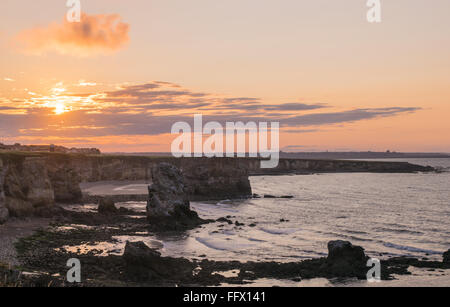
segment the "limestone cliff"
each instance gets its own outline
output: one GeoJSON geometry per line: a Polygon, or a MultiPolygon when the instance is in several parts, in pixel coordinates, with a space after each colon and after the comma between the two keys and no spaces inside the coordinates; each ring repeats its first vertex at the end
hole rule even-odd
{"type": "Polygon", "coordinates": [[[190,200],[220,199],[246,197],[252,194],[250,183],[249,181],[248,162],[240,159],[224,158],[215,158],[209,159],[205,158],[193,159],[188,158],[154,157],[126,156],[112,156],[108,155],[98,156],[85,156],[77,155],[71,157],[71,165],[80,176],[81,182],[90,182],[116,180],[118,181],[127,180],[146,180],[151,182],[152,174],[152,170],[158,163],[169,163],[179,168],[182,172],[186,183],[186,187],[190,200]]]}
{"type": "Polygon", "coordinates": [[[71,203],[80,201],[82,197],[82,193],[79,184],[81,181],[81,177],[73,165],[72,158],[68,155],[55,155],[46,159],[46,167],[48,171],[48,175],[52,185],[54,193],[55,202],[71,203]]]}
{"type": "Polygon", "coordinates": [[[1,166],[2,168],[2,196],[4,205],[8,210],[10,216],[25,216],[33,214],[34,210],[39,207],[50,206],[54,203],[54,192],[48,174],[46,166],[46,159],[42,157],[30,157],[20,156],[15,158],[10,157],[2,158],[1,166]]]}
{"type": "Polygon", "coordinates": [[[66,158],[62,160],[60,156],[50,156],[33,154],[11,153],[0,155],[0,223],[5,222],[8,217],[22,217],[32,215],[42,208],[51,207],[56,202],[79,201],[82,195],[79,185],[79,177],[75,171],[70,166],[70,159],[66,158]]]}
{"type": "Polygon", "coordinates": [[[145,180],[152,181],[152,168],[161,163],[169,163],[180,169],[183,175],[189,200],[218,200],[222,199],[250,197],[252,193],[249,176],[254,175],[268,175],[314,173],[323,172],[406,172],[433,171],[433,168],[420,166],[401,162],[377,162],[338,160],[281,159],[277,168],[271,169],[260,169],[260,160],[253,158],[185,158],[97,155],[46,153],[0,152],[0,223],[10,216],[24,216],[32,214],[40,208],[52,206],[56,202],[81,202],[82,196],[79,182],[138,180],[145,180]]]}

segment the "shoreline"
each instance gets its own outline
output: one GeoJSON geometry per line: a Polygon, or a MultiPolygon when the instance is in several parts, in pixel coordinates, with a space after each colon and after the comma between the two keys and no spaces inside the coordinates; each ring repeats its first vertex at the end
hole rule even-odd
{"type": "MultiPolygon", "coordinates": [[[[57,210],[57,217],[50,219],[30,219],[26,221],[11,221],[1,227],[0,232],[10,228],[10,234],[19,239],[15,246],[17,250],[17,264],[20,271],[32,273],[41,272],[37,275],[32,274],[22,275],[20,283],[24,285],[40,286],[47,283],[60,287],[71,286],[65,282],[65,275],[68,269],[65,265],[69,258],[79,258],[82,264],[83,283],[75,286],[195,286],[252,285],[267,279],[272,279],[282,283],[287,282],[297,283],[308,280],[313,284],[318,279],[326,279],[330,284],[337,278],[342,281],[358,284],[357,280],[365,280],[366,267],[361,267],[347,274],[340,271],[334,271],[328,267],[326,258],[309,259],[296,262],[259,262],[215,261],[204,258],[190,259],[166,257],[156,254],[159,246],[150,244],[146,240],[150,232],[148,223],[143,212],[122,209],[118,214],[106,215],[95,212],[82,212],[68,211],[62,208],[57,210]],[[145,261],[133,259],[131,263],[122,252],[108,253],[106,246],[102,246],[102,242],[115,244],[115,237],[132,236],[134,242],[145,241],[144,251],[140,254],[145,261]],[[160,273],[156,278],[152,264],[162,266],[172,274],[160,273]],[[141,271],[151,270],[153,275],[142,275],[141,271]],[[14,232],[18,228],[23,231],[14,232]]],[[[440,275],[449,276],[450,264],[437,261],[425,261],[404,256],[382,260],[382,280],[388,280],[400,276],[411,276],[410,267],[440,275]]],[[[226,218],[220,221],[211,221],[218,227],[226,218]]]]}
{"type": "MultiPolygon", "coordinates": [[[[52,206],[37,207],[36,214],[41,217],[30,217],[26,219],[13,218],[0,228],[0,235],[6,238],[3,259],[8,260],[11,270],[2,265],[0,273],[11,277],[10,284],[41,286],[48,284],[55,286],[70,286],[65,281],[65,275],[68,270],[66,263],[68,259],[76,258],[81,261],[85,275],[81,286],[218,286],[226,284],[239,285],[251,285],[259,280],[267,279],[296,282],[324,278],[330,281],[336,278],[354,278],[364,280],[367,269],[365,263],[361,260],[357,266],[347,266],[346,270],[335,268],[328,258],[324,257],[285,262],[275,261],[252,261],[242,262],[236,261],[212,260],[206,255],[188,259],[183,255],[177,258],[160,255],[161,244],[150,238],[167,231],[183,235],[187,229],[180,228],[168,229],[159,229],[156,221],[149,223],[146,212],[123,207],[112,212],[100,213],[96,211],[76,211],[65,208],[56,203],[52,206]],[[162,272],[151,263],[158,263],[167,271],[173,273],[162,272]],[[130,258],[127,247],[136,253],[130,258]],[[25,275],[18,272],[28,272],[25,275]]],[[[141,202],[149,197],[143,193],[147,188],[148,181],[122,181],[118,180],[82,184],[79,191],[85,202],[96,203],[105,198],[111,198],[115,202],[136,200],[141,202]]],[[[414,267],[446,274],[450,267],[448,263],[408,257],[395,257],[382,260],[384,281],[399,276],[410,276],[409,268],[414,267]]],[[[243,226],[253,227],[260,222],[253,217],[241,218],[237,221],[236,216],[227,216],[211,220],[201,220],[198,224],[194,223],[193,228],[203,228],[202,223],[211,225],[212,233],[223,230],[223,225],[237,230],[243,226]]],[[[262,194],[264,198],[290,199],[294,196],[275,196],[262,194]]],[[[210,169],[188,178],[209,177],[210,169]]],[[[205,190],[200,193],[206,198],[211,191],[205,190]]],[[[77,208],[79,202],[72,202],[72,209],[77,208]]],[[[39,165],[45,165],[45,161],[39,159],[39,165]]],[[[253,193],[253,198],[262,198],[253,193]]],[[[348,161],[344,163],[355,163],[355,161],[348,161]]],[[[273,172],[270,176],[279,175],[273,172]]],[[[247,179],[252,175],[247,173],[247,179]]]]}

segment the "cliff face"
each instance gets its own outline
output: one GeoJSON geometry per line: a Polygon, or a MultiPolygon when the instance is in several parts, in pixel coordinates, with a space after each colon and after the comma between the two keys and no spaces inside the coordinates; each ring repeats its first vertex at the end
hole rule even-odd
{"type": "Polygon", "coordinates": [[[170,163],[181,169],[186,183],[186,190],[191,200],[217,200],[230,198],[249,197],[252,193],[248,173],[248,164],[241,159],[190,159],[158,158],[126,156],[100,156],[36,153],[2,153],[0,157],[0,223],[4,222],[9,216],[18,217],[33,215],[40,207],[50,207],[56,202],[80,202],[82,198],[80,182],[143,180],[151,182],[153,166],[165,162],[170,163]]]}
{"type": "Polygon", "coordinates": [[[335,160],[317,160],[281,159],[277,168],[271,169],[260,169],[260,160],[251,158],[183,158],[97,155],[66,154],[52,153],[10,153],[0,152],[0,223],[4,222],[9,216],[24,216],[31,215],[42,207],[50,207],[56,202],[80,202],[82,198],[80,182],[139,180],[151,180],[154,166],[164,162],[172,164],[181,170],[186,184],[186,189],[190,200],[215,200],[246,197],[252,196],[252,192],[249,179],[249,175],[268,175],[313,173],[320,172],[406,172],[433,171],[433,168],[414,165],[401,162],[378,162],[335,160]]]}
{"type": "Polygon", "coordinates": [[[203,158],[201,159],[182,159],[178,160],[179,166],[183,173],[186,181],[189,195],[191,200],[216,200],[243,197],[248,197],[252,195],[252,191],[249,179],[249,166],[244,160],[230,158],[212,159],[203,158]]]}
{"type": "Polygon", "coordinates": [[[0,156],[0,223],[3,223],[9,216],[14,217],[20,217],[32,215],[41,208],[54,206],[55,201],[77,201],[81,199],[81,191],[79,185],[79,178],[74,170],[70,168],[69,158],[66,162],[45,156],[33,155],[29,156],[20,154],[7,154],[0,156]]]}
{"type": "Polygon", "coordinates": [[[46,166],[48,174],[54,193],[55,202],[75,202],[80,201],[82,197],[82,193],[79,185],[81,181],[81,177],[73,165],[72,160],[69,155],[60,155],[50,158],[49,156],[46,160],[46,166]]]}
{"type": "Polygon", "coordinates": [[[99,156],[71,155],[69,163],[71,168],[75,170],[82,182],[110,181],[114,180],[118,181],[131,180],[151,180],[151,170],[154,164],[154,160],[150,158],[144,157],[112,156],[105,155],[99,156]]]}
{"type": "Polygon", "coordinates": [[[126,156],[108,156],[74,156],[71,160],[71,166],[80,176],[81,182],[90,182],[115,180],[119,181],[128,180],[144,180],[151,181],[153,167],[160,163],[169,163],[181,169],[187,185],[187,190],[191,200],[221,199],[242,197],[246,197],[252,194],[249,178],[248,165],[246,161],[239,159],[231,159],[227,158],[219,159],[211,159],[203,158],[195,159],[183,158],[179,159],[167,157],[167,158],[126,156]]]}
{"type": "Polygon", "coordinates": [[[40,207],[53,205],[55,199],[53,189],[48,174],[46,166],[46,159],[41,157],[23,157],[23,159],[2,159],[1,165],[2,169],[2,196],[4,205],[8,210],[10,216],[25,216],[33,214],[34,210],[40,207]]]}
{"type": "Polygon", "coordinates": [[[287,174],[321,173],[332,172],[361,172],[384,173],[401,173],[424,172],[429,172],[435,170],[431,167],[427,167],[418,165],[414,165],[406,162],[368,161],[346,160],[329,160],[307,159],[280,159],[278,167],[271,169],[262,169],[259,167],[259,163],[253,163],[256,161],[249,163],[249,171],[250,175],[264,175],[287,174]]]}

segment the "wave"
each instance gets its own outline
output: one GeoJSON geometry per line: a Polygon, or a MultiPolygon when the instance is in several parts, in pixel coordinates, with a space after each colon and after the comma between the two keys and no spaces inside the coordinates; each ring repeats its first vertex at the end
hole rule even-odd
{"type": "Polygon", "coordinates": [[[295,233],[296,232],[301,230],[296,228],[278,229],[260,228],[258,228],[262,231],[271,234],[278,235],[282,235],[295,233]]]}
{"type": "Polygon", "coordinates": [[[237,242],[237,240],[220,240],[208,238],[196,237],[196,241],[200,243],[209,248],[222,251],[237,251],[247,249],[254,246],[251,242],[247,243],[243,242],[237,242]]]}
{"type": "Polygon", "coordinates": [[[212,249],[221,250],[226,250],[228,249],[224,246],[211,241],[205,238],[201,238],[197,237],[196,240],[197,241],[202,244],[212,249]]]}
{"type": "Polygon", "coordinates": [[[395,244],[387,242],[383,244],[385,247],[392,248],[399,250],[404,250],[409,252],[418,253],[423,253],[433,255],[440,255],[443,253],[441,252],[430,250],[424,249],[408,246],[395,244]]]}
{"type": "Polygon", "coordinates": [[[418,235],[422,235],[425,233],[418,231],[411,230],[405,229],[398,229],[379,227],[381,228],[376,228],[373,230],[375,230],[383,232],[388,232],[400,234],[404,233],[407,234],[418,235]]]}

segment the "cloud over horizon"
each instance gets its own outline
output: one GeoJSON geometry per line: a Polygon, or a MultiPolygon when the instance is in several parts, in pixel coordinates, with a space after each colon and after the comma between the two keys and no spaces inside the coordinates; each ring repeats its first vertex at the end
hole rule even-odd
{"type": "Polygon", "coordinates": [[[129,39],[129,24],[122,22],[120,15],[116,14],[105,15],[101,14],[97,15],[89,15],[82,12],[81,22],[69,22],[64,18],[63,23],[52,23],[44,27],[36,27],[25,30],[16,35],[15,40],[20,50],[26,54],[39,55],[49,52],[54,52],[66,55],[81,56],[88,56],[100,54],[107,54],[118,51],[128,43],[129,39]]]}
{"type": "Polygon", "coordinates": [[[312,103],[294,102],[274,104],[264,103],[261,99],[252,97],[225,97],[220,95],[193,91],[169,82],[150,82],[142,84],[125,85],[113,90],[88,93],[61,92],[52,96],[34,96],[19,103],[5,100],[0,105],[0,129],[4,137],[32,137],[36,138],[51,137],[63,139],[102,138],[113,136],[161,136],[169,133],[174,122],[184,121],[192,124],[194,114],[203,114],[204,122],[216,121],[224,125],[227,121],[258,122],[279,121],[283,133],[309,133],[319,131],[322,126],[338,125],[401,115],[416,112],[421,108],[407,107],[361,108],[346,110],[336,110],[325,112],[320,110],[333,107],[320,103],[312,103]],[[66,101],[67,111],[61,114],[55,114],[55,107],[49,104],[50,99],[55,102],[66,101]],[[10,113],[13,106],[22,112],[10,113]]]}

